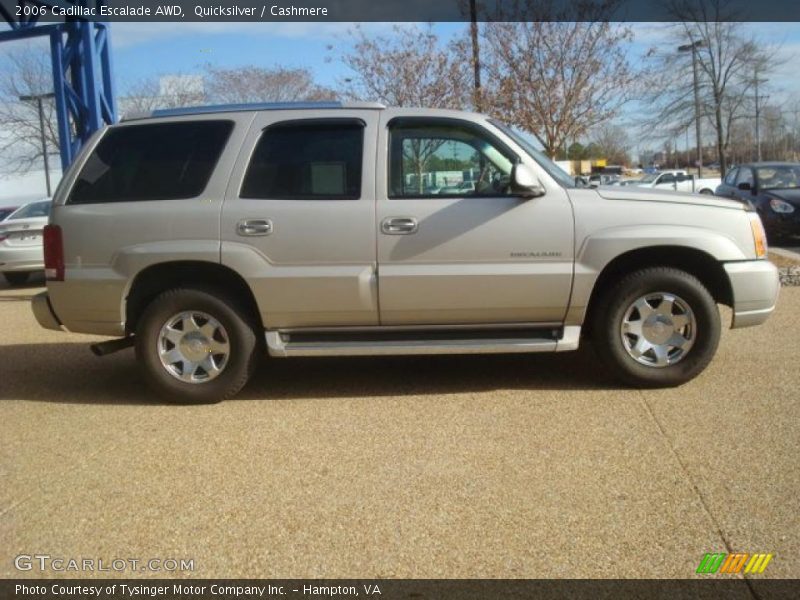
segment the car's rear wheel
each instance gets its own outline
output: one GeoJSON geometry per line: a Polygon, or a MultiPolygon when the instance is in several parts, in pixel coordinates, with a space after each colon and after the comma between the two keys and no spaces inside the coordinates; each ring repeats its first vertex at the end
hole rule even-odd
{"type": "Polygon", "coordinates": [[[698,192],[701,194],[708,195],[712,195],[714,194],[713,190],[709,189],[703,189],[698,192]]]}
{"type": "Polygon", "coordinates": [[[14,285],[22,285],[28,282],[30,276],[30,272],[5,272],[4,275],[9,284],[14,285]]]}
{"type": "Polygon", "coordinates": [[[716,352],[721,330],[719,311],[710,293],[699,280],[690,274],[674,268],[656,267],[634,272],[606,290],[598,300],[593,316],[596,334],[593,339],[598,357],[614,377],[630,385],[638,387],[668,387],[682,384],[698,375],[708,364],[716,352]]]}
{"type": "Polygon", "coordinates": [[[241,390],[254,371],[261,353],[254,320],[232,299],[211,290],[180,288],[162,293],[149,304],[138,323],[136,334],[136,354],[149,385],[166,400],[179,403],[212,403],[231,397],[241,390]]]}

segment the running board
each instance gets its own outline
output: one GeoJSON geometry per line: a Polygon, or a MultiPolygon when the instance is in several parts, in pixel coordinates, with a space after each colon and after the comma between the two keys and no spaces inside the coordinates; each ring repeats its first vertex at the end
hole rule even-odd
{"type": "Polygon", "coordinates": [[[276,357],[319,356],[417,355],[432,354],[476,354],[554,352],[578,350],[581,327],[577,326],[567,326],[556,329],[529,331],[525,334],[506,332],[494,332],[496,337],[466,337],[463,332],[449,337],[443,333],[436,335],[419,331],[414,339],[404,339],[400,336],[369,337],[362,334],[342,335],[306,334],[290,333],[274,330],[265,332],[269,355],[276,357]]]}

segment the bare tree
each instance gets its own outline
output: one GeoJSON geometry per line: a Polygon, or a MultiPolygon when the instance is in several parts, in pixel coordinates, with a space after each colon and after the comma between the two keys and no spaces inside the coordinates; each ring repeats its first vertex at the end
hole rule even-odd
{"type": "Polygon", "coordinates": [[[121,115],[140,112],[145,113],[158,109],[166,109],[200,105],[207,101],[202,75],[182,75],[178,74],[144,79],[138,81],[128,87],[128,92],[119,102],[121,115]]]}
{"type": "MultiPolygon", "coordinates": [[[[8,51],[3,57],[5,75],[0,80],[0,127],[3,132],[0,142],[0,154],[4,163],[11,171],[28,172],[43,160],[40,123],[37,102],[20,101],[20,97],[48,94],[54,91],[49,57],[46,52],[37,50],[33,45],[8,51]]],[[[46,99],[42,102],[44,122],[44,137],[48,155],[58,153],[59,142],[55,107],[52,99],[46,99]]]]}
{"type": "Polygon", "coordinates": [[[717,155],[723,172],[727,169],[731,135],[738,120],[754,117],[753,92],[755,84],[777,64],[770,57],[774,50],[746,32],[742,23],[737,22],[729,0],[670,0],[669,9],[676,22],[668,26],[671,34],[670,40],[663,50],[650,50],[650,104],[657,109],[652,115],[660,122],[677,129],[694,117],[692,54],[675,52],[678,45],[695,45],[694,57],[697,62],[701,118],[710,124],[714,132],[717,155]]]}
{"type": "Polygon", "coordinates": [[[630,140],[626,131],[623,127],[610,123],[604,123],[592,131],[590,139],[599,154],[606,159],[610,164],[621,165],[627,165],[630,161],[629,153],[630,147],[630,140]]]}
{"type": "Polygon", "coordinates": [[[309,101],[331,100],[336,97],[335,92],[317,84],[311,72],[304,68],[290,68],[276,67],[269,69],[253,66],[249,66],[227,69],[209,66],[207,69],[206,88],[208,95],[217,102],[230,103],[309,101]]]}
{"type": "Polygon", "coordinates": [[[634,97],[636,73],[627,59],[626,44],[633,39],[630,27],[602,21],[608,7],[585,15],[588,20],[583,22],[541,21],[489,23],[483,28],[487,51],[485,63],[489,84],[486,90],[487,103],[504,120],[530,132],[539,140],[548,155],[555,156],[568,140],[576,138],[596,126],[615,117],[623,106],[634,97]]]}
{"type": "Polygon", "coordinates": [[[380,35],[369,37],[358,27],[355,31],[357,40],[352,51],[343,55],[341,59],[354,74],[341,83],[341,92],[346,97],[362,100],[378,101],[393,106],[420,106],[440,108],[463,108],[469,106],[472,92],[472,72],[468,55],[467,39],[457,38],[446,44],[441,41],[429,25],[423,28],[415,26],[394,26],[394,36],[380,35]]]}

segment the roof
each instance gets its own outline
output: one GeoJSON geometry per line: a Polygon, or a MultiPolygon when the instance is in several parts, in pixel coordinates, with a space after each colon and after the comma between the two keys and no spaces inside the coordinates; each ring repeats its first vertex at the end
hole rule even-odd
{"type": "Polygon", "coordinates": [[[127,121],[151,118],[183,116],[236,112],[280,110],[304,110],[327,109],[372,109],[376,110],[385,109],[385,105],[375,102],[357,102],[323,101],[321,102],[285,102],[230,104],[186,107],[167,109],[159,109],[142,113],[134,113],[123,116],[122,121],[127,121]]]}

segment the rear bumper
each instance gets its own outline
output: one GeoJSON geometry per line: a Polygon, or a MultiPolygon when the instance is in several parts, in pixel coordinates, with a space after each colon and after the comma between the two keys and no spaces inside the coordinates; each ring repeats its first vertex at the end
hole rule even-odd
{"type": "Polygon", "coordinates": [[[42,328],[57,330],[62,330],[62,325],[52,308],[49,300],[49,296],[47,292],[42,292],[32,298],[32,310],[37,321],[42,328]]]}
{"type": "Polygon", "coordinates": [[[729,263],[725,263],[724,267],[729,277],[733,294],[733,317],[731,328],[740,328],[758,325],[764,322],[774,310],[779,292],[780,286],[777,268],[770,262],[766,260],[755,260],[729,263]]]}

